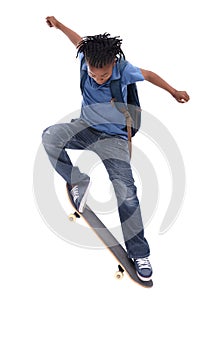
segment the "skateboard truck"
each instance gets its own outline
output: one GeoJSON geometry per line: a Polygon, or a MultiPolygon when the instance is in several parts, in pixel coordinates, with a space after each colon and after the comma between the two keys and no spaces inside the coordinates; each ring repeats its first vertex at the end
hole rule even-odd
{"type": "Polygon", "coordinates": [[[80,218],[80,215],[76,212],[69,214],[68,218],[69,218],[70,221],[72,221],[76,222],[77,218],[80,218]]]}
{"type": "Polygon", "coordinates": [[[121,280],[124,276],[124,271],[125,271],[121,265],[118,265],[118,270],[117,272],[116,270],[115,277],[117,280],[121,280]]]}

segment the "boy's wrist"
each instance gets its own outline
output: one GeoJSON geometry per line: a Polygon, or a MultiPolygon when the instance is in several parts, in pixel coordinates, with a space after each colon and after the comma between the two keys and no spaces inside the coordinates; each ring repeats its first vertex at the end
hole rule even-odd
{"type": "Polygon", "coordinates": [[[57,30],[58,28],[60,31],[63,26],[63,24],[61,22],[57,21],[56,26],[57,30]]]}
{"type": "Polygon", "coordinates": [[[177,91],[176,89],[172,88],[170,92],[171,95],[175,98],[177,91]]]}

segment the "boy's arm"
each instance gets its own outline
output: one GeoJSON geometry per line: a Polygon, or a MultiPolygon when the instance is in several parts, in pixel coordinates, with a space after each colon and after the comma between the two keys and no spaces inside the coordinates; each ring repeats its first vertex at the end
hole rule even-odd
{"type": "Polygon", "coordinates": [[[140,69],[144,77],[144,79],[157,86],[165,90],[171,94],[178,102],[183,103],[188,102],[190,98],[186,91],[179,91],[175,89],[171,86],[168,83],[155,73],[147,70],[141,69],[140,69]]]}
{"type": "Polygon", "coordinates": [[[70,40],[77,48],[78,43],[82,40],[82,37],[72,30],[65,26],[60,22],[53,16],[50,16],[46,17],[46,19],[47,24],[51,27],[54,27],[62,31],[70,40]]]}

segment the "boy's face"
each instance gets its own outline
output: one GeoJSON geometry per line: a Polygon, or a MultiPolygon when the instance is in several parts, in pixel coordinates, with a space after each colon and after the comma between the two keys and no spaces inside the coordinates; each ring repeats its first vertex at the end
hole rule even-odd
{"type": "Polygon", "coordinates": [[[88,74],[91,78],[95,80],[96,83],[100,85],[103,84],[111,77],[114,65],[116,64],[114,63],[108,64],[101,68],[96,68],[92,66],[87,62],[88,70],[88,74]]]}

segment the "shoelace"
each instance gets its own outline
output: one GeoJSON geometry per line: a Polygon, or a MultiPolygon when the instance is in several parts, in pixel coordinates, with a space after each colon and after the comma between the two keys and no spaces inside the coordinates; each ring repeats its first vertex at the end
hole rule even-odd
{"type": "Polygon", "coordinates": [[[77,185],[73,187],[71,191],[71,193],[73,194],[73,198],[75,202],[79,197],[79,190],[77,185]]]}
{"type": "Polygon", "coordinates": [[[144,269],[146,268],[151,269],[151,266],[149,261],[147,257],[143,258],[136,259],[136,261],[138,265],[139,269],[144,269]]]}

